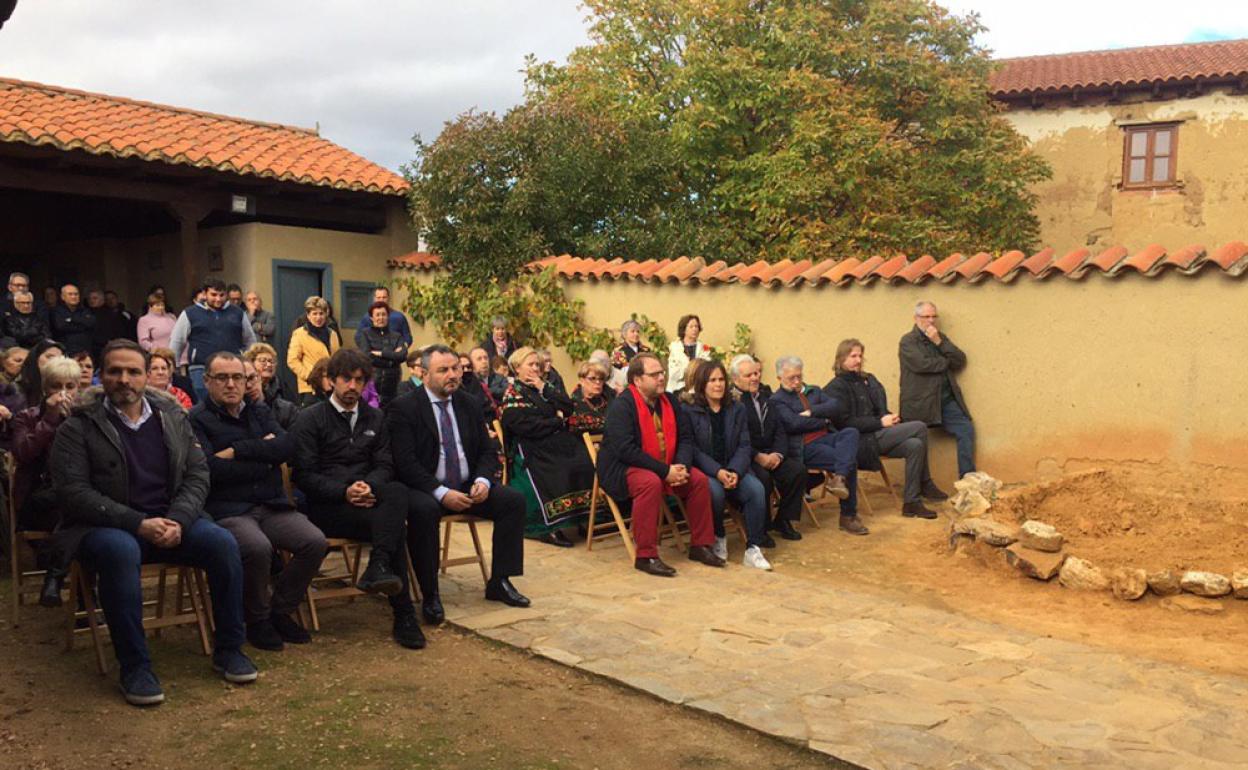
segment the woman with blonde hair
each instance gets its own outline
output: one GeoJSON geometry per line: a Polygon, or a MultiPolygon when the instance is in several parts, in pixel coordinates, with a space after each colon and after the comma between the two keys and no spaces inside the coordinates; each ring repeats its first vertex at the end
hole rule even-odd
{"type": "Polygon", "coordinates": [[[307,381],[315,364],[330,357],[341,345],[338,334],[328,326],[329,304],[320,296],[311,296],[304,302],[305,316],[291,334],[287,355],[287,365],[296,377],[301,407],[316,402],[318,396],[307,381]]]}
{"type": "Polygon", "coordinates": [[[248,347],[243,354],[243,359],[251,364],[258,381],[252,399],[264,402],[273,413],[279,424],[285,429],[289,430],[297,415],[298,409],[293,402],[285,398],[276,367],[277,351],[270,345],[263,342],[257,342],[248,347]]]}

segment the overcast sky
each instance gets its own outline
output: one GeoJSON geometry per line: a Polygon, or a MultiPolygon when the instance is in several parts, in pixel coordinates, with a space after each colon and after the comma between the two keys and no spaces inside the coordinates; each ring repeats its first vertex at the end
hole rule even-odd
{"type": "MultiPolygon", "coordinates": [[[[470,108],[501,111],[522,99],[521,66],[526,53],[557,62],[588,39],[579,0],[214,0],[20,0],[12,18],[0,32],[0,76],[73,87],[257,119],[320,128],[324,136],[395,170],[412,158],[412,134],[433,139],[445,121],[470,108]]],[[[943,4],[959,13],[978,11],[989,29],[980,40],[1000,57],[1248,37],[1248,3],[1244,0],[1053,0],[1040,4],[1009,0],[948,0],[943,4]]]]}

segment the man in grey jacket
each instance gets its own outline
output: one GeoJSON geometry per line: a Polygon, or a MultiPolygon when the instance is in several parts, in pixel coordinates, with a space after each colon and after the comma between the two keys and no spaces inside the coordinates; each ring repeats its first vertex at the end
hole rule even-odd
{"type": "Polygon", "coordinates": [[[903,421],[919,420],[931,427],[938,426],[956,438],[958,470],[959,478],[975,470],[974,456],[975,430],[963,396],[954,375],[966,367],[967,357],[939,328],[939,316],[935,304],[921,300],[915,307],[914,328],[901,338],[899,347],[900,367],[900,416],[903,421]]]}
{"type": "Polygon", "coordinates": [[[49,461],[66,529],[60,536],[85,568],[99,577],[99,596],[121,671],[121,690],[131,705],[154,705],[163,701],[164,695],[152,670],[143,628],[140,568],[144,562],[166,562],[205,569],[211,590],[215,624],[214,669],[232,683],[250,683],[258,677],[255,666],[240,650],[245,637],[242,603],[243,572],[239,549],[234,537],[201,513],[209,488],[209,467],[185,413],[171,397],[146,388],[148,353],[131,340],[114,340],[105,346],[101,355],[102,392],[93,388],[57,432],[49,461]]]}
{"type": "Polygon", "coordinates": [[[276,319],[273,313],[263,308],[261,299],[256,291],[248,291],[243,300],[245,310],[257,340],[267,344],[271,344],[276,333],[276,319]]]}

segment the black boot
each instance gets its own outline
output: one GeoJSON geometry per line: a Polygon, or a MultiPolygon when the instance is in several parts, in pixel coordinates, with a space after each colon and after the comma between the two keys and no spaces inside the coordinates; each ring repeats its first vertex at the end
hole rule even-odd
{"type": "Polygon", "coordinates": [[[50,569],[46,572],[38,603],[45,607],[53,608],[62,606],[61,593],[66,575],[66,571],[59,569],[50,569]]]}
{"type": "Polygon", "coordinates": [[[371,554],[369,564],[364,573],[359,579],[356,584],[359,589],[368,593],[380,593],[387,596],[393,596],[401,592],[403,585],[401,578],[391,570],[389,557],[385,554],[375,551],[371,554]]]}
{"type": "Polygon", "coordinates": [[[802,539],[802,535],[795,528],[790,520],[781,516],[779,516],[772,521],[771,529],[779,534],[782,539],[793,541],[797,541],[802,539]]]}

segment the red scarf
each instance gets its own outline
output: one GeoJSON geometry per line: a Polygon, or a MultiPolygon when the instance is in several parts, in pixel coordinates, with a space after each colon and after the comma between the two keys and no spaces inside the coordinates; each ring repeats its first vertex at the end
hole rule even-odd
{"type": "Polygon", "coordinates": [[[664,452],[660,452],[658,433],[649,406],[634,384],[627,387],[635,402],[643,451],[652,457],[669,465],[673,464],[678,438],[676,417],[672,406],[662,394],[659,395],[659,411],[664,439],[664,452]]]}

